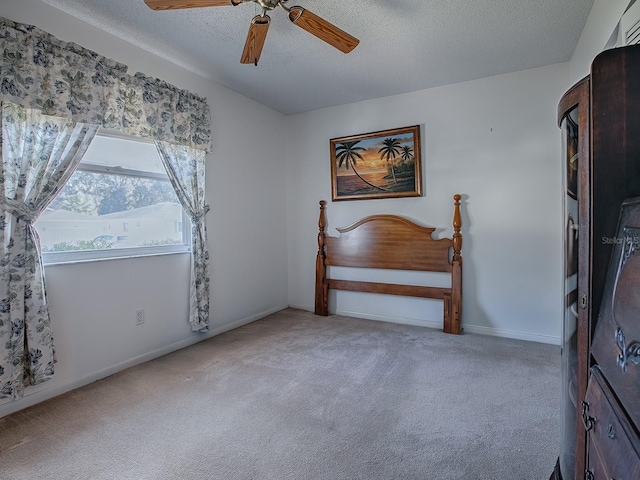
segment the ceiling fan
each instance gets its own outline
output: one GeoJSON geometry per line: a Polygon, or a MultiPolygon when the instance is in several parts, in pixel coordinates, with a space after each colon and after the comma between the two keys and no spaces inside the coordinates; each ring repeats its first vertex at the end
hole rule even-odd
{"type": "Polygon", "coordinates": [[[286,11],[291,22],[344,53],[349,53],[359,44],[359,40],[332,24],[302,7],[298,6],[287,7],[285,4],[290,0],[143,0],[151,9],[158,10],[184,9],[202,7],[235,6],[245,3],[254,2],[262,8],[262,12],[252,19],[240,63],[257,65],[260,58],[270,23],[270,17],[266,14],[279,6],[286,11]]]}

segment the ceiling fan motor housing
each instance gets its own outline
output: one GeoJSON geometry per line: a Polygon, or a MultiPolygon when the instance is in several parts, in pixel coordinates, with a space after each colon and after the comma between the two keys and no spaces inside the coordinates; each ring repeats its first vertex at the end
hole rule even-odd
{"type": "Polygon", "coordinates": [[[275,9],[279,4],[284,3],[287,1],[285,0],[252,0],[264,9],[270,11],[275,9]]]}

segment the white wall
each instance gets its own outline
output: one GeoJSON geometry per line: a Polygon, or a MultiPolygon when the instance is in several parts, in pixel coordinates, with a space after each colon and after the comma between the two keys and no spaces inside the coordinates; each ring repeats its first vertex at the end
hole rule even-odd
{"type": "MultiPolygon", "coordinates": [[[[592,59],[605,48],[630,0],[595,0],[571,62],[459,84],[306,113],[289,118],[290,141],[288,206],[289,304],[313,311],[318,199],[331,199],[328,144],[330,138],[415,124],[423,128],[423,153],[426,196],[422,198],[328,203],[329,235],[335,235],[335,226],[345,226],[368,214],[384,212],[405,215],[436,227],[447,226],[443,234],[450,236],[451,194],[463,193],[463,226],[464,286],[463,322],[465,330],[559,344],[561,331],[561,254],[562,250],[560,130],[556,127],[556,105],[564,92],[589,72],[592,59]]],[[[330,299],[334,311],[361,317],[440,327],[441,323],[441,302],[335,291],[330,299]]],[[[384,278],[374,271],[376,279],[395,281],[426,281],[425,276],[399,275],[384,278]]]]}
{"type": "MultiPolygon", "coordinates": [[[[463,199],[463,322],[466,332],[479,332],[558,344],[561,332],[561,256],[562,248],[560,134],[555,117],[558,100],[567,88],[569,64],[560,64],[495,77],[299,114],[289,118],[289,175],[288,204],[289,304],[313,311],[318,200],[331,200],[329,150],[329,138],[418,124],[422,127],[425,196],[420,198],[328,202],[329,235],[336,235],[335,227],[346,226],[366,215],[377,213],[390,213],[408,216],[425,224],[446,229],[440,233],[449,237],[452,233],[453,194],[462,193],[463,199]]],[[[338,312],[362,317],[442,327],[442,302],[349,292],[335,292],[333,306],[338,312]]]]}
{"type": "Polygon", "coordinates": [[[590,73],[590,67],[593,60],[603,50],[614,33],[622,15],[633,1],[630,0],[595,0],[593,6],[571,60],[571,84],[575,83],[590,73]]]}
{"type": "MultiPolygon", "coordinates": [[[[286,166],[281,147],[286,117],[240,95],[139,49],[134,46],[71,17],[37,0],[11,0],[0,2],[0,15],[15,21],[33,24],[65,41],[71,41],[128,65],[130,74],[138,71],[157,77],[205,97],[211,107],[214,148],[207,158],[206,200],[212,207],[207,218],[211,259],[211,335],[248,322],[287,307],[286,234],[286,218],[282,211],[286,202],[286,180],[282,174],[286,166]]],[[[58,361],[55,378],[29,391],[25,399],[0,405],[0,417],[17,410],[129,366],[206,338],[201,334],[192,333],[187,322],[188,304],[189,258],[185,254],[48,267],[46,277],[58,361]],[[134,326],[134,310],[145,308],[146,322],[141,326],[134,326]]]]}

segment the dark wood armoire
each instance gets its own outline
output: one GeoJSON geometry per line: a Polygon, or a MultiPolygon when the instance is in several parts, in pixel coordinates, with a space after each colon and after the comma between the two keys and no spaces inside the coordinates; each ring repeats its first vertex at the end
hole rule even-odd
{"type": "Polygon", "coordinates": [[[561,99],[558,108],[558,123],[562,130],[563,172],[565,181],[564,210],[565,253],[564,258],[564,310],[562,348],[562,434],[560,455],[551,479],[575,480],[582,479],[623,480],[640,479],[640,219],[640,45],[606,50],[592,62],[590,75],[570,89],[561,99]]]}

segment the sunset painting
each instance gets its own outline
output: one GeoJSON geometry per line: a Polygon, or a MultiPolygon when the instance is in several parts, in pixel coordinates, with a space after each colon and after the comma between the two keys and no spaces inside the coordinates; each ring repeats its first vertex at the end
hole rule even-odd
{"type": "Polygon", "coordinates": [[[421,175],[420,126],[411,126],[402,128],[346,137],[331,139],[330,143],[331,157],[332,193],[333,200],[345,200],[421,196],[421,175]]]}

